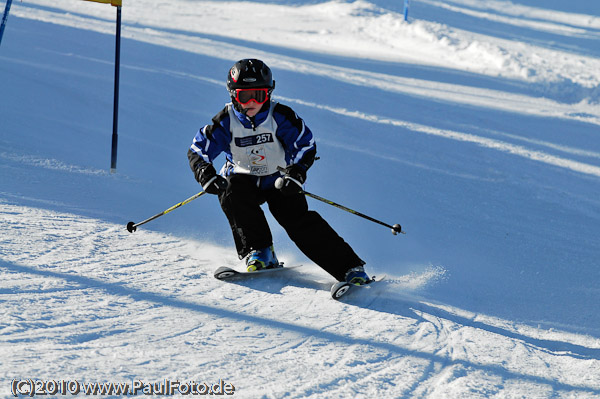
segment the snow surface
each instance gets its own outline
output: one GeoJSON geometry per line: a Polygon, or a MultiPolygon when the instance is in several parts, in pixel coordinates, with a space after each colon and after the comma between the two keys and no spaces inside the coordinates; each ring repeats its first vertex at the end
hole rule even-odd
{"type": "Polygon", "coordinates": [[[109,174],[113,90],[115,7],[77,0],[26,0],[13,3],[0,51],[0,393],[8,398],[13,379],[76,380],[83,382],[159,382],[166,379],[215,383],[221,379],[235,386],[234,398],[600,398],[600,88],[600,7],[590,0],[412,0],[409,22],[402,21],[402,1],[173,1],[127,0],[123,8],[118,174],[109,174]],[[366,260],[368,273],[389,275],[386,281],[351,295],[341,302],[330,300],[328,289],[334,280],[300,254],[271,217],[277,253],[288,264],[305,264],[301,268],[239,282],[217,282],[211,274],[220,265],[239,266],[225,219],[214,196],[204,196],[128,234],[124,224],[145,219],[199,192],[185,156],[195,132],[229,100],[223,86],[227,70],[237,59],[260,57],[272,67],[277,82],[276,99],[294,107],[315,133],[321,158],[310,171],[306,189],[385,221],[402,224],[407,235],[394,236],[384,228],[314,200],[308,200],[366,260]]]}

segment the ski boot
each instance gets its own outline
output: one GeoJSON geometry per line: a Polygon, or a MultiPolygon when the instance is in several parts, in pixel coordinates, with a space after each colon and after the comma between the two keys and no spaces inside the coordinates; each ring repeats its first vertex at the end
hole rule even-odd
{"type": "Polygon", "coordinates": [[[273,246],[272,246],[259,250],[254,250],[247,256],[246,261],[247,271],[250,272],[257,271],[262,269],[266,269],[280,267],[280,264],[274,252],[273,246]]]}
{"type": "Polygon", "coordinates": [[[352,268],[347,271],[345,277],[345,281],[349,284],[358,285],[362,285],[367,284],[370,280],[369,276],[365,272],[363,266],[358,266],[353,268],[352,268]]]}

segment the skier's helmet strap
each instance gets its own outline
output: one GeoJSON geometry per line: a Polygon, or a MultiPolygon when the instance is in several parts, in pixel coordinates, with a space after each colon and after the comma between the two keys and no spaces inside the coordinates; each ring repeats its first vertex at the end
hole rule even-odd
{"type": "Polygon", "coordinates": [[[272,73],[270,69],[263,61],[256,59],[244,59],[235,63],[229,71],[227,78],[227,88],[234,99],[237,96],[236,89],[244,89],[265,88],[269,89],[268,95],[275,88],[275,82],[272,77],[272,73]]]}

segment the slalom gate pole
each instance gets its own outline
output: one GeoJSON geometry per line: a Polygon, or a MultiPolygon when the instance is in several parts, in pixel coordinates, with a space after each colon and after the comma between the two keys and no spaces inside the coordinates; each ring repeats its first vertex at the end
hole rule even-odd
{"type": "Polygon", "coordinates": [[[0,24],[0,43],[1,43],[6,24],[10,10],[11,6],[12,0],[7,0],[5,6],[5,8],[1,23],[0,24]]]}
{"type": "Polygon", "coordinates": [[[402,229],[400,225],[398,224],[391,225],[371,217],[354,210],[332,201],[311,193],[305,191],[301,191],[307,196],[313,198],[348,212],[368,220],[375,223],[382,225],[391,229],[393,235],[397,235],[398,233],[407,234],[402,229]]]}
{"type": "Polygon", "coordinates": [[[140,226],[160,217],[188,203],[192,201],[205,194],[205,191],[201,191],[193,196],[171,207],[166,210],[151,217],[139,223],[135,223],[132,221],[127,224],[127,230],[131,233],[135,232],[138,226],[140,226]]]}
{"type": "Polygon", "coordinates": [[[116,36],[115,55],[114,91],[113,112],[113,129],[111,143],[111,160],[110,173],[116,173],[117,165],[118,132],[118,120],[119,98],[120,62],[121,32],[121,6],[118,4],[117,9],[116,36]]]}

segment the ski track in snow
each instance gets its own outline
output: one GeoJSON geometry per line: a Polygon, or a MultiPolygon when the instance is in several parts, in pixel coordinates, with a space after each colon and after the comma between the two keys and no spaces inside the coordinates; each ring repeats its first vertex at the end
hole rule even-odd
{"type": "Polygon", "coordinates": [[[462,14],[493,22],[497,22],[522,28],[528,28],[560,35],[596,39],[600,37],[600,18],[588,15],[556,11],[545,10],[513,3],[508,3],[497,0],[452,0],[443,2],[435,0],[420,0],[421,2],[462,14]]]}
{"type": "Polygon", "coordinates": [[[4,362],[4,390],[12,378],[73,379],[84,381],[159,381],[166,378],[214,382],[223,379],[233,384],[240,397],[306,398],[335,397],[491,397],[501,392],[505,396],[594,398],[600,395],[600,376],[591,371],[600,367],[600,341],[581,335],[542,330],[434,304],[419,298],[419,288],[444,276],[443,267],[408,276],[392,276],[363,295],[354,295],[339,303],[330,299],[328,289],[333,280],[312,266],[283,272],[279,275],[233,283],[220,282],[211,276],[217,262],[235,266],[237,260],[229,249],[168,235],[141,230],[129,235],[124,227],[75,215],[21,206],[0,199],[0,231],[11,233],[2,237],[0,264],[2,305],[1,338],[4,362]],[[235,379],[259,369],[253,379],[235,379]],[[301,307],[296,306],[299,297],[305,298],[301,307]]]}
{"type": "MultiPolygon", "coordinates": [[[[600,177],[600,167],[595,165],[552,155],[544,152],[505,142],[501,140],[483,137],[473,134],[449,130],[366,113],[356,110],[351,110],[277,95],[277,99],[313,108],[325,110],[332,113],[367,121],[377,124],[401,127],[415,133],[432,135],[457,141],[475,144],[486,148],[503,152],[551,165],[594,176],[600,177]]],[[[58,170],[73,170],[79,173],[92,174],[107,174],[101,170],[92,170],[64,164],[60,161],[39,158],[32,156],[23,156],[2,152],[0,158],[25,164],[58,170]]],[[[524,142],[547,147],[566,153],[585,157],[600,158],[600,153],[562,146],[538,140],[531,140],[508,133],[496,132],[497,135],[511,138],[524,142]]],[[[179,78],[199,80],[222,87],[222,82],[208,78],[189,75],[180,72],[126,65],[121,68],[171,75],[179,78]]],[[[584,120],[588,122],[600,125],[600,117],[596,118],[583,117],[579,114],[573,114],[572,108],[568,107],[569,111],[564,115],[560,115],[568,119],[584,120]]],[[[482,98],[486,97],[492,102],[497,103],[498,94],[489,93],[484,95],[473,100],[473,104],[483,105],[482,98]]],[[[515,101],[514,99],[508,102],[514,106],[504,109],[516,112],[521,103],[530,103],[535,100],[522,99],[515,101]]],[[[355,148],[347,145],[320,140],[328,145],[343,146],[347,149],[359,152],[368,152],[361,148],[355,148]]],[[[402,162],[396,159],[369,152],[371,156],[402,162]]],[[[527,108],[531,112],[537,115],[552,116],[553,112],[547,113],[541,110],[537,113],[527,108]]],[[[376,79],[370,77],[365,85],[376,86],[376,79]]],[[[447,93],[439,87],[432,87],[432,93],[447,93]]],[[[391,76],[387,76],[379,80],[389,82],[391,76]]],[[[324,69],[316,66],[313,71],[324,69]]],[[[460,89],[456,88],[452,90],[458,93],[460,89]]],[[[93,60],[98,63],[106,61],[93,60]]]]}
{"type": "MultiPolygon", "coordinates": [[[[404,25],[401,14],[377,6],[366,1],[341,2],[333,1],[298,6],[265,4],[254,2],[208,2],[180,0],[171,2],[169,7],[162,6],[148,7],[142,0],[132,0],[127,7],[126,29],[139,40],[146,34],[161,35],[160,31],[184,30],[198,34],[219,32],[224,36],[278,45],[283,41],[288,47],[385,60],[416,62],[520,79],[527,78],[558,82],[564,80],[575,82],[586,88],[594,88],[598,83],[598,74],[590,71],[599,62],[595,58],[549,50],[533,44],[503,40],[454,28],[432,21],[416,20],[404,25]],[[262,29],[246,29],[244,16],[249,14],[270,16],[261,20],[262,29]],[[290,29],[297,21],[310,20],[310,29],[290,29]],[[237,13],[228,13],[229,7],[236,7],[237,13]],[[230,27],[226,30],[220,29],[225,22],[230,27]],[[432,53],[445,55],[431,58],[432,53]],[[173,18],[164,18],[170,12],[173,18]],[[203,24],[196,23],[202,17],[203,24]]],[[[455,5],[429,0],[424,3],[466,14],[474,14],[481,20],[494,19],[508,25],[525,26],[570,37],[582,37],[598,38],[599,18],[572,13],[556,12],[532,7],[518,6],[497,1],[479,2],[466,1],[455,5]]],[[[45,10],[28,9],[26,16],[73,26],[79,24],[89,29],[100,29],[113,33],[106,22],[110,15],[106,9],[78,4],[76,0],[63,0],[62,4],[53,6],[69,11],[77,9],[78,13],[49,13],[45,10]]],[[[44,0],[29,0],[30,4],[45,5],[44,0]]]]}
{"type": "MultiPolygon", "coordinates": [[[[346,27],[341,27],[339,32],[328,32],[328,37],[338,38],[334,42],[322,41],[321,35],[299,41],[299,32],[293,31],[287,43],[291,47],[308,43],[311,51],[324,42],[323,52],[361,57],[368,53],[372,58],[386,60],[392,43],[386,42],[381,53],[369,54],[369,49],[376,48],[377,41],[395,36],[389,33],[390,26],[403,27],[396,35],[424,41],[419,47],[392,52],[395,54],[420,54],[415,60],[392,59],[398,61],[428,63],[438,59],[430,53],[447,53],[433,65],[471,71],[491,76],[506,76],[517,81],[532,79],[539,84],[541,95],[535,102],[526,96],[479,88],[344,68],[253,49],[254,56],[268,61],[270,67],[296,71],[317,76],[323,76],[362,86],[373,87],[383,90],[467,104],[508,110],[527,114],[589,121],[600,125],[598,93],[600,63],[597,58],[548,50],[540,47],[505,41],[504,47],[493,48],[500,40],[495,38],[493,44],[485,37],[472,37],[465,32],[446,31],[447,27],[419,21],[409,26],[410,33],[404,31],[406,25],[400,23],[400,16],[391,16],[391,20],[371,21],[365,26],[359,25],[353,39],[360,51],[348,53],[346,27]],[[365,41],[364,34],[377,34],[365,41]],[[429,47],[441,43],[443,48],[429,47]],[[386,32],[380,31],[379,26],[385,26],[386,32]],[[498,97],[510,100],[498,102],[498,97]]],[[[238,54],[246,52],[247,47],[229,43],[226,39],[220,40],[182,33],[178,33],[182,26],[163,25],[162,14],[160,20],[152,22],[149,26],[139,27],[134,21],[125,24],[121,37],[230,60],[237,60],[238,54]]],[[[114,35],[114,22],[82,15],[32,8],[16,8],[14,14],[21,17],[114,35]]],[[[334,14],[341,12],[345,17],[365,12],[361,7],[369,8],[368,3],[358,1],[349,5],[333,2],[328,4],[334,14]]],[[[264,34],[255,38],[245,30],[243,34],[229,33],[250,40],[266,39],[264,34]]],[[[152,21],[154,10],[140,9],[145,15],[145,25],[152,21]]],[[[85,10],[96,17],[109,15],[96,8],[91,7],[85,10]]],[[[189,22],[188,29],[193,33],[199,24],[189,22]]],[[[285,7],[283,14],[294,12],[298,7],[285,7]]],[[[246,5],[253,8],[262,6],[254,3],[246,5]]],[[[213,10],[215,17],[224,11],[213,10]]],[[[390,14],[384,14],[381,18],[390,18],[390,14]]],[[[187,7],[184,0],[179,7],[187,7]]],[[[199,6],[193,5],[190,12],[199,6]]],[[[211,2],[212,8],[218,4],[211,2]]],[[[240,21],[235,26],[244,24],[240,21]]]]}
{"type": "MultiPolygon", "coordinates": [[[[432,135],[462,142],[466,142],[476,144],[486,148],[493,149],[533,160],[568,169],[578,172],[600,177],[600,167],[593,165],[555,156],[539,151],[532,150],[519,145],[510,144],[499,140],[482,137],[476,135],[441,129],[414,123],[382,117],[376,115],[318,104],[289,98],[283,98],[287,101],[312,107],[324,109],[333,113],[352,117],[365,120],[379,124],[395,126],[399,126],[416,133],[432,135]]],[[[600,157],[599,153],[575,149],[543,143],[537,142],[537,144],[547,145],[559,150],[576,154],[595,157],[600,157]]],[[[341,145],[330,142],[329,142],[330,145],[341,145]]],[[[355,148],[354,151],[362,151],[355,148]]]]}

